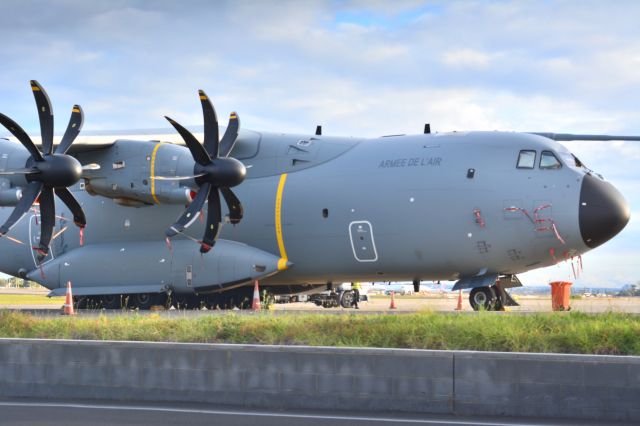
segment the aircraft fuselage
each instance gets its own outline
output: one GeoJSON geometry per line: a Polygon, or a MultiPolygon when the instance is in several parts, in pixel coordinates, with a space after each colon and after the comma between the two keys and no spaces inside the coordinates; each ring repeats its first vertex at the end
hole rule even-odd
{"type": "MultiPolygon", "coordinates": [[[[615,226],[597,241],[584,241],[594,230],[584,228],[608,219],[607,213],[586,211],[585,199],[596,186],[617,202],[603,201],[613,217],[628,216],[628,208],[615,188],[577,163],[565,147],[552,140],[531,134],[495,132],[466,132],[361,139],[272,134],[243,131],[232,154],[247,166],[247,179],[234,190],[244,207],[244,217],[240,225],[223,224],[220,239],[240,242],[276,257],[278,267],[261,279],[268,285],[353,281],[451,280],[488,274],[515,274],[546,266],[583,253],[615,235],[622,227],[615,226]],[[518,167],[522,150],[534,152],[533,168],[518,167]],[[543,152],[552,153],[560,167],[540,168],[543,152]]],[[[209,254],[196,255],[197,244],[187,240],[179,247],[193,247],[194,252],[180,258],[176,248],[165,247],[164,231],[185,208],[182,199],[190,188],[197,189],[193,180],[166,182],[154,180],[153,176],[192,174],[194,163],[185,147],[149,141],[122,141],[103,149],[76,154],[81,163],[98,163],[101,167],[95,176],[70,188],[87,214],[88,222],[81,248],[77,229],[62,219],[55,230],[69,227],[52,242],[52,253],[44,262],[52,268],[56,260],[75,250],[77,260],[87,247],[103,245],[102,262],[111,265],[108,280],[127,289],[127,272],[134,268],[151,271],[161,262],[173,271],[163,284],[175,292],[190,292],[187,269],[191,266],[191,279],[198,274],[199,265],[209,263],[209,254]],[[132,254],[130,258],[117,255],[141,242],[154,249],[153,259],[132,254]]],[[[27,244],[21,245],[6,238],[0,238],[0,271],[29,277],[51,288],[64,284],[64,273],[55,280],[41,279],[30,245],[37,245],[36,213],[26,215],[8,235],[27,244]]],[[[0,140],[0,152],[5,160],[4,166],[24,167],[20,162],[29,155],[16,143],[0,140]]],[[[197,239],[204,230],[198,220],[187,232],[197,239]]],[[[59,216],[72,217],[61,203],[55,205],[59,216]]],[[[9,215],[13,207],[1,207],[0,223],[9,215]]],[[[5,191],[21,182],[4,180],[5,191]]],[[[224,263],[225,252],[217,254],[217,262],[224,263]]],[[[66,265],[54,265],[61,271],[66,265]]]]}

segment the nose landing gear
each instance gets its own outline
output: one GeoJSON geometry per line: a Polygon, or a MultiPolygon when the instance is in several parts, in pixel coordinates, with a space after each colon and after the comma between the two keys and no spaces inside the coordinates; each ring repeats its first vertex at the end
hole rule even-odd
{"type": "Polygon", "coordinates": [[[509,306],[520,306],[506,291],[506,288],[516,287],[522,285],[516,276],[510,277],[500,277],[493,286],[475,287],[470,291],[469,300],[470,304],[475,311],[481,310],[492,311],[502,311],[509,306]]]}
{"type": "Polygon", "coordinates": [[[488,311],[493,310],[496,305],[497,297],[495,292],[492,287],[477,287],[472,289],[469,296],[469,301],[472,307],[475,311],[482,310],[488,311]]]}

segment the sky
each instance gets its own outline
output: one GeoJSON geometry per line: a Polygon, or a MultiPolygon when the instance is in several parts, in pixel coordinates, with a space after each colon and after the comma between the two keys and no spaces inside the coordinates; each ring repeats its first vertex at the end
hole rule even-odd
{"type": "MultiPolygon", "coordinates": [[[[198,125],[202,121],[195,90],[204,89],[214,101],[219,117],[238,110],[243,127],[257,130],[310,133],[321,123],[325,134],[372,137],[388,134],[421,132],[424,122],[430,122],[434,131],[471,130],[507,130],[640,135],[640,1],[459,1],[377,0],[323,1],[91,0],[1,0],[0,9],[0,110],[37,135],[37,117],[28,81],[35,78],[46,88],[59,118],[58,131],[62,131],[73,103],[81,104],[85,112],[85,130],[140,129],[166,127],[163,115],[170,115],[181,123],[198,125]]],[[[569,280],[586,287],[616,286],[640,281],[640,142],[574,142],[566,145],[589,167],[603,175],[623,192],[631,207],[631,221],[618,237],[584,257],[584,273],[574,281],[569,264],[564,264],[522,275],[525,284],[544,284],[552,280],[569,280]]]]}

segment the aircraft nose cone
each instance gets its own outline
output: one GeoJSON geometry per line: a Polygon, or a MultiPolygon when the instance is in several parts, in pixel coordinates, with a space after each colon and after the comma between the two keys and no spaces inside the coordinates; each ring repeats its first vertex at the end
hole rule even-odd
{"type": "Polygon", "coordinates": [[[595,248],[617,235],[626,225],[630,218],[630,209],[622,194],[611,184],[587,173],[583,179],[580,196],[579,217],[579,225],[582,237],[586,245],[591,248],[595,248]]]}

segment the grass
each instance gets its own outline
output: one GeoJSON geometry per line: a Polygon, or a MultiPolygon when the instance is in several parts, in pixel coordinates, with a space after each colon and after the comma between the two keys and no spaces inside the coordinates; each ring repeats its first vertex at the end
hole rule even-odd
{"type": "Polygon", "coordinates": [[[50,298],[45,295],[33,294],[0,294],[0,306],[5,305],[56,305],[61,306],[64,302],[64,297],[56,297],[50,298]]]}
{"type": "Polygon", "coordinates": [[[579,313],[516,315],[498,315],[483,312],[459,315],[427,312],[402,315],[367,314],[355,315],[306,315],[294,314],[274,315],[267,313],[248,315],[232,313],[210,316],[171,318],[155,315],[138,315],[83,317],[40,317],[12,311],[0,311],[0,337],[151,341],[224,343],[287,344],[300,345],[437,349],[458,350],[541,352],[595,354],[640,355],[640,316],[616,313],[590,315],[579,313]]]}

